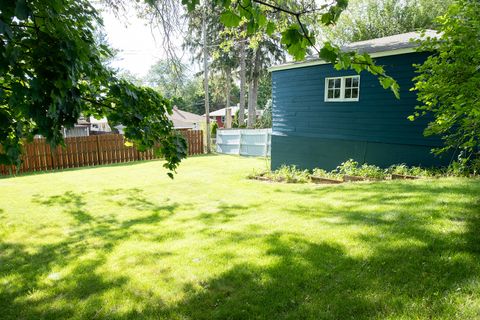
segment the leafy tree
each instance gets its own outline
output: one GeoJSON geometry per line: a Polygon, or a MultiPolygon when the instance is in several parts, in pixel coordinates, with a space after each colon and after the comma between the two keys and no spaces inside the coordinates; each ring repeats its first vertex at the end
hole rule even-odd
{"type": "Polygon", "coordinates": [[[120,69],[117,73],[117,77],[121,79],[125,80],[136,85],[137,86],[142,86],[145,84],[144,83],[143,79],[130,71],[125,69],[120,69]]]}
{"type": "Polygon", "coordinates": [[[237,85],[232,81],[233,79],[222,72],[217,72],[210,77],[209,89],[211,97],[211,110],[214,111],[226,107],[226,97],[227,93],[225,88],[229,85],[229,98],[231,105],[236,105],[239,101],[239,89],[237,85]]]}
{"type": "Polygon", "coordinates": [[[121,123],[126,126],[125,136],[141,150],[152,147],[166,158],[165,167],[174,171],[186,154],[186,141],[172,130],[172,124],[167,117],[172,108],[170,102],[152,89],[138,87],[123,79],[118,79],[112,71],[102,63],[104,57],[112,56],[108,47],[96,41],[95,31],[102,23],[96,11],[87,0],[51,0],[47,1],[5,0],[0,2],[0,142],[2,146],[0,161],[7,164],[19,164],[24,139],[31,139],[36,134],[41,134],[54,146],[64,143],[61,128],[73,126],[80,114],[99,116],[107,116],[112,123],[121,123]]]}
{"type": "Polygon", "coordinates": [[[168,98],[177,97],[181,96],[184,88],[183,87],[187,81],[186,66],[181,63],[174,63],[170,60],[166,59],[161,59],[152,66],[148,72],[144,80],[144,83],[162,93],[168,98]]]}
{"type": "Polygon", "coordinates": [[[406,0],[402,1],[392,0],[356,0],[350,2],[348,7],[333,27],[322,28],[322,32],[324,37],[340,43],[360,41],[377,38],[424,29],[435,29],[438,25],[435,18],[444,14],[453,0],[406,0]]]}
{"type": "Polygon", "coordinates": [[[266,103],[263,109],[262,115],[258,120],[255,125],[256,128],[272,128],[272,101],[270,98],[266,103]]]}
{"type": "MultiPolygon", "coordinates": [[[[214,9],[216,13],[220,14],[220,20],[226,28],[239,28],[245,31],[247,37],[259,33],[275,37],[280,34],[282,46],[297,60],[302,60],[312,49],[323,59],[333,64],[338,69],[353,69],[358,72],[365,70],[377,76],[383,88],[390,88],[398,98],[399,90],[398,84],[393,78],[386,74],[383,67],[376,65],[368,54],[360,54],[353,52],[343,52],[338,46],[328,42],[323,43],[322,47],[318,48],[315,41],[316,37],[315,32],[318,25],[330,26],[335,24],[348,6],[348,0],[335,0],[326,2],[311,0],[276,1],[260,0],[217,0],[209,2],[214,9]]],[[[182,3],[189,13],[196,12],[200,4],[200,0],[144,0],[158,16],[166,31],[171,30],[177,18],[173,19],[170,17],[179,17],[178,3],[182,3]]],[[[114,7],[122,7],[127,0],[102,0],[114,7]]],[[[173,38],[167,34],[164,39],[173,38]]],[[[207,17],[216,16],[211,14],[207,17]]]]}
{"type": "Polygon", "coordinates": [[[233,75],[232,71],[238,66],[238,61],[236,52],[235,37],[235,33],[221,23],[219,19],[220,12],[218,7],[214,6],[212,1],[205,7],[191,11],[187,14],[188,26],[188,31],[185,39],[184,46],[194,52],[194,60],[203,61],[203,53],[205,49],[203,45],[202,37],[203,33],[203,21],[205,16],[207,44],[209,44],[207,48],[212,58],[209,67],[210,72],[209,87],[214,90],[209,92],[209,97],[213,99],[210,111],[225,107],[230,107],[232,102],[233,75]],[[202,13],[206,10],[207,14],[202,13]]]}
{"type": "MultiPolygon", "coordinates": [[[[321,24],[328,26],[336,23],[343,11],[347,8],[348,0],[337,0],[325,3],[312,0],[306,1],[284,1],[272,2],[265,0],[218,0],[213,2],[222,12],[220,20],[226,27],[235,28],[240,28],[244,25],[247,36],[261,33],[273,37],[279,34],[283,47],[297,60],[303,60],[312,47],[321,58],[332,63],[338,69],[353,69],[358,72],[365,70],[377,76],[383,88],[390,88],[397,97],[399,96],[399,87],[396,81],[386,73],[383,67],[377,65],[367,53],[361,54],[354,52],[344,52],[337,46],[329,42],[324,43],[322,48],[316,48],[314,27],[321,24]]],[[[189,11],[193,11],[200,2],[197,0],[182,0],[189,11]]]]}
{"type": "Polygon", "coordinates": [[[258,95],[258,100],[257,98],[259,110],[260,109],[264,109],[267,107],[267,103],[270,101],[271,103],[272,95],[272,86],[271,73],[265,73],[259,80],[258,95]]]}
{"type": "Polygon", "coordinates": [[[479,97],[480,79],[480,6],[477,0],[457,0],[449,8],[447,14],[438,19],[441,32],[439,38],[430,38],[422,44],[420,50],[433,52],[423,64],[417,66],[418,76],[414,79],[415,83],[414,90],[418,91],[418,101],[422,103],[411,119],[430,113],[434,118],[425,131],[425,135],[442,135],[446,146],[436,151],[441,152],[459,149],[465,153],[466,158],[477,152],[480,145],[480,101],[479,97]]]}
{"type": "Polygon", "coordinates": [[[184,85],[182,95],[177,99],[182,99],[182,104],[176,104],[180,109],[194,113],[199,115],[204,114],[204,90],[202,82],[204,82],[199,77],[195,77],[187,80],[189,81],[184,85]]]}

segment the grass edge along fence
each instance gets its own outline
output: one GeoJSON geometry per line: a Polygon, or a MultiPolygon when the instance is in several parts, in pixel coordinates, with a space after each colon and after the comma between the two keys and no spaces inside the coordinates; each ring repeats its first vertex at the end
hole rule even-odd
{"type": "MultiPolygon", "coordinates": [[[[65,148],[59,146],[53,150],[44,138],[35,139],[31,142],[25,144],[21,163],[18,173],[32,172],[37,172],[91,166],[155,159],[159,158],[154,154],[153,150],[149,150],[141,152],[134,147],[125,146],[124,136],[119,134],[105,134],[103,135],[95,135],[83,137],[71,137],[65,138],[65,148]]],[[[181,130],[180,133],[184,136],[187,141],[188,147],[188,155],[204,154],[203,138],[203,134],[201,130],[181,130]]],[[[16,166],[0,165],[0,175],[9,175],[17,173],[16,166]]]]}

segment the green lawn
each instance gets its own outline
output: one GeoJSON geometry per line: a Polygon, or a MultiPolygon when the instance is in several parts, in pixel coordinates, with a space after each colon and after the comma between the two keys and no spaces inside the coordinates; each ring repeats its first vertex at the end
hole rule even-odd
{"type": "Polygon", "coordinates": [[[245,176],[255,168],[266,168],[266,160],[225,156],[205,156],[186,159],[173,181],[167,178],[161,162],[156,161],[0,179],[0,319],[373,319],[480,319],[480,180],[450,179],[349,184],[329,186],[276,184],[247,180],[245,176]]]}

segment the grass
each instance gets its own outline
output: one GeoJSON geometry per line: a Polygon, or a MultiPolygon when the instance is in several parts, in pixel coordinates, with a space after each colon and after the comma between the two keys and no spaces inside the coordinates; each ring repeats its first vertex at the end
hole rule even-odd
{"type": "Polygon", "coordinates": [[[252,168],[265,168],[265,160],[224,156],[190,158],[184,162],[174,180],[169,180],[158,161],[0,179],[0,319],[471,319],[480,318],[480,180],[454,179],[399,181],[319,186],[265,183],[246,179],[252,168]]]}

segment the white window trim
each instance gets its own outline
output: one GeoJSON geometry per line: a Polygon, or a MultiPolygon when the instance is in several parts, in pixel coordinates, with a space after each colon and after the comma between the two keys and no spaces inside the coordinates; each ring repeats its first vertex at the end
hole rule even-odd
{"type": "Polygon", "coordinates": [[[359,101],[360,93],[360,76],[358,75],[349,75],[351,76],[333,77],[326,77],[325,80],[325,84],[324,101],[327,102],[357,102],[359,101]],[[344,97],[345,93],[345,79],[348,78],[357,78],[358,80],[358,93],[357,98],[346,98],[344,97]],[[341,79],[340,94],[340,98],[328,98],[328,81],[331,79],[341,79]]]}

